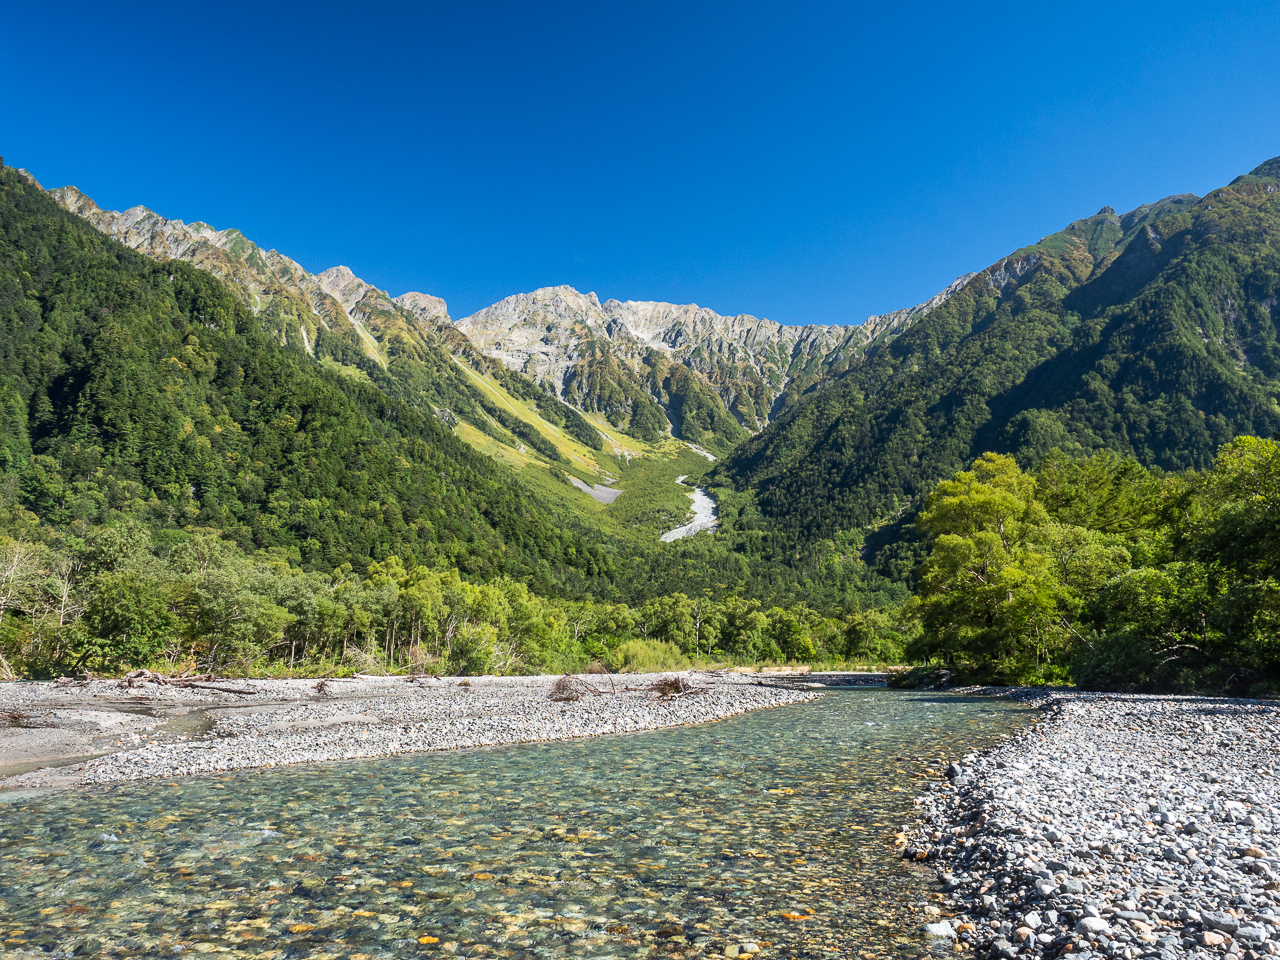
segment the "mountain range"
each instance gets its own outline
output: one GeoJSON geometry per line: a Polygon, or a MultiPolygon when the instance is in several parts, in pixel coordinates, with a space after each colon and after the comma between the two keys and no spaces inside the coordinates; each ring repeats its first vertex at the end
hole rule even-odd
{"type": "Polygon", "coordinates": [[[1054,447],[1076,456],[1107,449],[1167,470],[1205,468],[1221,444],[1240,434],[1267,436],[1280,429],[1280,164],[1278,157],[1201,198],[1188,194],[1169,197],[1118,216],[1109,206],[1011,254],[972,278],[949,298],[822,391],[803,398],[718,466],[715,480],[754,496],[767,526],[785,540],[809,542],[874,525],[912,510],[936,483],[987,451],[1010,453],[1032,466],[1054,447]]]}
{"type": "MultiPolygon", "coordinates": [[[[1119,214],[1108,206],[957,280],[927,302],[852,325],[790,327],[748,315],[727,317],[695,305],[611,300],[560,285],[516,295],[455,322],[443,299],[420,292],[391,297],[339,265],[313,275],[275,250],[264,250],[237,231],[166,219],[143,207],[106,212],[73,186],[48,191],[58,204],[119,243],[162,263],[179,260],[217,277],[281,349],[310,357],[337,377],[378,389],[398,404],[433,413],[465,442],[518,466],[536,462],[591,484],[620,469],[606,455],[627,455],[672,435],[722,457],[707,476],[729,509],[721,534],[731,551],[750,540],[760,555],[797,557],[825,541],[858,542],[870,531],[899,528],[936,482],[987,450],[1010,453],[1032,465],[1054,447],[1075,454],[1111,449],[1163,469],[1203,468],[1219,445],[1237,434],[1269,435],[1280,428],[1280,368],[1276,306],[1280,298],[1280,163],[1277,157],[1203,197],[1179,194],[1119,214]]],[[[910,572],[902,565],[889,570],[899,580],[910,572]]]]}
{"type": "Polygon", "coordinates": [[[548,385],[570,403],[614,417],[623,414],[620,404],[646,393],[659,401],[677,436],[711,445],[739,440],[763,427],[807,388],[845,372],[858,363],[872,344],[884,342],[948,298],[968,280],[966,275],[924,304],[869,319],[863,324],[789,326],[748,315],[726,317],[699,306],[646,301],[600,301],[594,293],[583,294],[565,285],[513,296],[457,322],[457,326],[480,351],[548,385]],[[615,400],[607,391],[620,383],[632,388],[615,400]]]}
{"type": "MultiPolygon", "coordinates": [[[[122,212],[104,210],[73,185],[48,191],[64,207],[127,246],[158,260],[179,259],[230,281],[245,304],[287,344],[294,343],[313,356],[317,350],[350,361],[353,351],[388,369],[394,355],[442,349],[489,370],[481,357],[493,359],[534,381],[545,392],[583,411],[603,416],[613,426],[640,439],[653,440],[667,433],[722,453],[771,421],[803,392],[855,367],[873,345],[887,341],[958,291],[973,275],[963,276],[925,303],[868,319],[863,324],[789,326],[747,315],[726,317],[696,305],[608,300],[561,285],[514,296],[453,323],[444,299],[415,291],[392,297],[337,265],[314,275],[275,250],[264,250],[237,230],[168,219],[140,205],[122,212]]],[[[434,399],[450,400],[448,390],[434,399]]]]}

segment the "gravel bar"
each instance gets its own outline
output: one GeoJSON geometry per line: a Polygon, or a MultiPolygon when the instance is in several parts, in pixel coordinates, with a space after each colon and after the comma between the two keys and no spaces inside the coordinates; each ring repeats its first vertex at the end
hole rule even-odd
{"type": "Polygon", "coordinates": [[[82,763],[41,769],[0,780],[0,787],[24,789],[178,777],[242,769],[629,733],[714,721],[748,711],[806,701],[822,695],[814,690],[762,681],[749,675],[688,672],[662,675],[582,676],[573,681],[579,699],[559,703],[551,699],[559,677],[365,678],[354,680],[274,680],[218,681],[216,686],[241,690],[244,694],[146,684],[127,690],[114,681],[97,681],[81,686],[28,683],[0,685],[0,710],[17,710],[52,724],[45,737],[57,737],[64,727],[118,711],[146,709],[152,716],[132,714],[139,726],[113,744],[114,752],[82,763]],[[212,728],[197,735],[165,736],[157,718],[176,711],[212,720],[212,728]],[[695,691],[667,698],[649,688],[656,680],[680,679],[695,691]]]}
{"type": "Polygon", "coordinates": [[[1280,955],[1280,740],[1280,703],[1188,697],[1087,694],[983,688],[975,692],[1017,697],[1042,710],[1042,718],[1001,746],[950,765],[945,777],[917,800],[923,824],[899,837],[906,857],[936,866],[946,898],[923,928],[927,935],[983,957],[1162,958],[1238,956],[1245,960],[1280,955]]]}

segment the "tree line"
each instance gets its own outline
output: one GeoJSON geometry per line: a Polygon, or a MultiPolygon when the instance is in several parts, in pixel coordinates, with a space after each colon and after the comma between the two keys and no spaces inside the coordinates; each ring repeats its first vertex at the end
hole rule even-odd
{"type": "Polygon", "coordinates": [[[51,527],[23,508],[11,476],[0,488],[0,674],[41,677],[144,667],[252,674],[279,672],[334,673],[358,671],[468,674],[578,672],[597,662],[613,670],[681,669],[695,662],[840,661],[896,662],[903,656],[896,624],[883,610],[832,618],[802,605],[767,607],[758,599],[673,593],[638,604],[547,598],[508,576],[475,583],[449,567],[409,566],[393,555],[358,572],[346,564],[327,572],[300,569],[278,551],[246,553],[211,529],[156,530],[121,512],[104,523],[51,527]]]}

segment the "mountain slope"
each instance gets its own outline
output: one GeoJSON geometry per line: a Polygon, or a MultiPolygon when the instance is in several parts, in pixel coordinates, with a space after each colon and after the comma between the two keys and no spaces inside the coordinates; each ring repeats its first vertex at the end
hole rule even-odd
{"type": "Polygon", "coordinates": [[[282,343],[299,348],[351,376],[367,379],[398,397],[462,419],[483,435],[519,452],[530,449],[550,466],[566,462],[550,435],[563,426],[590,449],[602,450],[604,424],[651,444],[670,434],[723,454],[778,415],[802,395],[861,362],[872,345],[886,341],[947,300],[968,279],[964,276],[926,303],[875,318],[857,326],[787,327],[751,316],[724,317],[694,305],[609,300],[604,303],[567,287],[548,288],[509,298],[454,324],[442,299],[415,291],[393,298],[338,265],[314,275],[274,250],[264,251],[238,231],[167,219],[140,205],[123,212],[104,210],[70,185],[49,192],[61,204],[127,246],[162,261],[181,259],[230,282],[244,303],[282,343]],[[507,402],[496,403],[450,360],[451,354],[473,373],[494,376],[499,391],[535,402],[539,423],[510,417],[507,402]],[[582,412],[602,418],[590,425],[582,412]]]}
{"type": "Polygon", "coordinates": [[[722,451],[759,429],[813,383],[842,373],[859,363],[869,345],[889,338],[948,299],[968,278],[961,278],[925,304],[869,319],[863,325],[790,327],[748,315],[726,317],[695,305],[609,300],[601,303],[594,293],[583,294],[565,285],[513,296],[457,322],[457,327],[481,351],[556,391],[575,406],[604,414],[613,423],[643,437],[670,424],[677,436],[722,451]]]}
{"type": "Polygon", "coordinates": [[[1280,350],[1277,346],[1280,288],[1280,189],[1275,160],[1204,198],[1175,196],[1118,217],[1109,207],[1015,253],[972,278],[949,299],[826,389],[805,399],[719,466],[717,479],[756,494],[760,508],[779,536],[811,541],[876,522],[918,502],[937,480],[955,472],[984,450],[1006,451],[1032,463],[1054,446],[1077,451],[1111,449],[1167,469],[1207,466],[1218,445],[1239,434],[1267,435],[1280,427],[1280,350]]]}
{"type": "MultiPolygon", "coordinates": [[[[495,371],[493,362],[476,351],[451,322],[444,299],[413,291],[395,298],[358,278],[344,265],[314,275],[274,250],[264,251],[236,229],[218,230],[206,224],[169,220],[140,205],[123,212],[103,210],[74,186],[48,191],[61,205],[126,246],[162,262],[178,259],[226,280],[241,301],[282,344],[320,358],[338,372],[373,383],[398,398],[440,413],[448,422],[460,417],[482,435],[521,452],[527,448],[548,464],[565,462],[551,435],[563,426],[574,439],[597,451],[605,444],[598,430],[573,410],[513,372],[495,371]],[[495,389],[537,399],[538,416],[531,421],[512,415],[502,397],[495,403],[487,391],[478,389],[469,374],[495,373],[501,382],[495,389]]],[[[21,171],[34,186],[40,187],[33,177],[21,171]]]]}
{"type": "Polygon", "coordinates": [[[602,576],[611,562],[607,548],[563,527],[505,468],[460,442],[438,418],[366,383],[321,366],[242,304],[241,291],[178,259],[159,263],[106,238],[8,167],[0,173],[0,465],[19,491],[22,506],[55,525],[111,510],[124,510],[180,537],[185,529],[212,527],[247,549],[275,551],[310,568],[362,567],[394,553],[410,563],[456,566],[478,577],[517,575],[546,592],[577,591],[585,578],[602,576]]]}

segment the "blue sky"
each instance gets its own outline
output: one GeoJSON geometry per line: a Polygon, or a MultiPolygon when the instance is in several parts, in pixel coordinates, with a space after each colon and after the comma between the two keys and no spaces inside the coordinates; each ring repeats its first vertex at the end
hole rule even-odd
{"type": "Polygon", "coordinates": [[[925,299],[952,280],[1109,203],[1121,211],[1171,193],[1208,191],[1280,152],[1280,16],[1272,3],[874,4],[848,3],[368,3],[22,4],[7,9],[0,33],[6,95],[0,103],[0,154],[52,186],[74,183],[107,208],[147,205],[166,216],[232,227],[316,270],[340,263],[395,295],[413,288],[445,297],[458,317],[516,292],[563,282],[607,297],[695,302],[723,313],[754,313],[786,323],[847,323],[925,299]]]}

